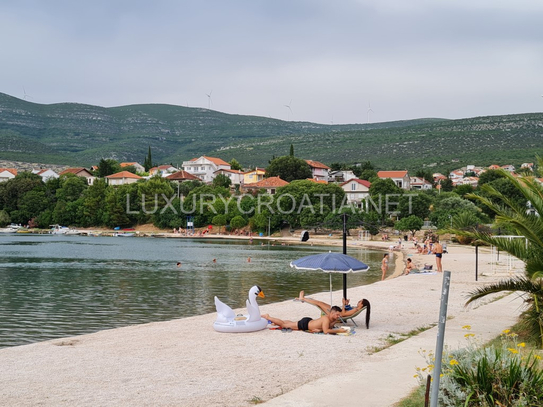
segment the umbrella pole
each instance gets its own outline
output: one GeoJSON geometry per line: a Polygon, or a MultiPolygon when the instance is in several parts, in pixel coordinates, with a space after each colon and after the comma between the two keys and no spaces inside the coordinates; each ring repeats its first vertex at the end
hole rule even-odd
{"type": "Polygon", "coordinates": [[[332,273],[329,273],[330,277],[330,298],[331,296],[330,303],[330,307],[334,306],[333,305],[332,298],[332,273]]]}

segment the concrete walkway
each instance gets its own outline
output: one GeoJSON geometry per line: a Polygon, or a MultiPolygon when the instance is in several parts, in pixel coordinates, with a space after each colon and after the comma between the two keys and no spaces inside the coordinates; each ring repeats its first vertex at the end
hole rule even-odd
{"type": "MultiPolygon", "coordinates": [[[[298,407],[343,405],[352,406],[377,407],[392,406],[410,394],[419,383],[414,377],[417,367],[425,367],[425,361],[419,352],[423,350],[432,351],[436,349],[437,326],[386,349],[359,360],[352,361],[356,366],[356,371],[346,374],[340,374],[320,379],[302,386],[290,392],[264,403],[269,406],[298,407]],[[408,381],[406,377],[414,378],[408,381]]],[[[479,340],[485,342],[494,338],[516,323],[522,301],[517,295],[509,295],[497,301],[479,307],[462,317],[462,324],[472,326],[471,332],[463,329],[451,320],[447,321],[445,337],[445,345],[451,348],[459,348],[466,345],[465,333],[474,333],[479,340]]],[[[432,309],[428,312],[438,312],[432,309]]]]}

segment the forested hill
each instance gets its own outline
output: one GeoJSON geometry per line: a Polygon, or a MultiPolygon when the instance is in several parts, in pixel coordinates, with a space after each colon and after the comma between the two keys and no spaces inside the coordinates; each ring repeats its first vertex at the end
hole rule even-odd
{"type": "Polygon", "coordinates": [[[74,103],[44,105],[22,100],[0,93],[0,159],[19,161],[88,166],[95,164],[102,158],[112,158],[122,161],[143,161],[150,145],[154,162],[179,164],[183,161],[205,154],[222,158],[228,161],[235,157],[243,166],[266,165],[270,157],[288,154],[290,145],[294,144],[296,156],[329,163],[371,161],[380,169],[416,169],[428,164],[437,169],[455,167],[464,164],[517,163],[532,160],[540,147],[543,133],[543,117],[541,113],[476,118],[459,120],[427,119],[380,123],[343,125],[327,125],[305,122],[285,121],[263,117],[226,114],[206,109],[157,104],[135,105],[108,108],[74,103]]]}

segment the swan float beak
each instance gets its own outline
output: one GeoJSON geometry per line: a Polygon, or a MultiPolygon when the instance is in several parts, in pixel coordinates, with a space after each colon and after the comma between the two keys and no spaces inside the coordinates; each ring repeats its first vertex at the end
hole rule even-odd
{"type": "Polygon", "coordinates": [[[260,291],[258,294],[258,297],[265,298],[265,296],[263,292],[264,291],[260,291]]]}

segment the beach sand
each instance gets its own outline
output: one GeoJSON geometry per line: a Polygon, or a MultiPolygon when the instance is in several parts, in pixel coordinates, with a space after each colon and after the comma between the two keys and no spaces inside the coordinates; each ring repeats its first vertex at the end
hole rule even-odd
{"type": "MultiPolygon", "coordinates": [[[[217,333],[213,330],[214,314],[128,327],[0,350],[0,406],[248,406],[260,401],[267,401],[317,380],[355,372],[359,365],[351,362],[378,359],[377,349],[384,346],[389,338],[437,323],[442,287],[442,274],[400,276],[405,264],[405,256],[411,256],[416,265],[435,264],[435,257],[414,254],[411,243],[405,242],[403,253],[395,252],[387,279],[373,284],[349,289],[349,297],[354,301],[366,297],[372,305],[370,330],[364,328],[364,313],[357,317],[358,327],[354,336],[340,336],[271,330],[240,334],[217,333]]],[[[492,273],[488,251],[481,250],[479,260],[479,282],[475,281],[475,248],[450,245],[443,259],[444,269],[452,271],[447,328],[460,329],[472,310],[484,308],[490,298],[468,308],[464,307],[466,294],[482,284],[505,277],[507,273],[492,273]]],[[[320,313],[312,306],[292,300],[271,304],[259,299],[261,312],[285,319],[297,320],[305,316],[318,317],[320,313]]],[[[349,241],[349,247],[363,245],[386,249],[390,243],[349,241]]],[[[403,381],[402,394],[416,386],[413,370],[403,381]]],[[[329,302],[329,292],[305,294],[329,302]]],[[[334,298],[341,299],[341,291],[335,291],[334,298]]],[[[321,243],[332,244],[327,238],[321,243]]],[[[511,320],[504,320],[503,324],[510,324],[511,320]]],[[[420,365],[425,363],[421,356],[420,365]]]]}

